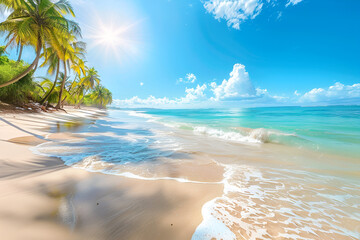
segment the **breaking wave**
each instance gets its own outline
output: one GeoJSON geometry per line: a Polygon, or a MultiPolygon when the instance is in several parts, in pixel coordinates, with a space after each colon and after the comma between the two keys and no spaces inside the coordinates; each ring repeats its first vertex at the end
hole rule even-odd
{"type": "Polygon", "coordinates": [[[190,130],[197,134],[204,135],[210,137],[216,138],[227,141],[242,143],[271,143],[269,142],[285,144],[292,141],[287,138],[299,138],[296,134],[286,133],[281,132],[276,130],[272,130],[263,128],[256,128],[256,129],[241,127],[233,127],[229,129],[223,129],[207,126],[202,126],[194,124],[175,121],[166,120],[160,117],[156,117],[152,115],[139,111],[128,111],[128,114],[131,116],[149,119],[148,121],[152,122],[156,122],[168,127],[174,128],[182,130],[190,130]]]}

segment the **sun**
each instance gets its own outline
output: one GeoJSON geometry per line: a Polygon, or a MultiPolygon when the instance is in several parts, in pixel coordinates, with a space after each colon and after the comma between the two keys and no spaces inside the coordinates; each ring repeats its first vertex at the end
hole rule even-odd
{"type": "Polygon", "coordinates": [[[109,23],[99,22],[94,33],[91,36],[92,43],[98,47],[109,48],[112,50],[117,47],[121,47],[122,42],[126,39],[128,38],[128,33],[126,29],[122,26],[115,26],[109,23]]]}
{"type": "Polygon", "coordinates": [[[116,58],[118,60],[124,60],[124,58],[133,57],[139,56],[141,42],[139,39],[139,23],[142,21],[137,21],[130,23],[126,21],[117,21],[113,19],[98,19],[96,24],[88,30],[88,33],[86,37],[88,41],[88,50],[94,50],[102,54],[100,56],[110,59],[116,58]]]}
{"type": "Polygon", "coordinates": [[[118,36],[115,34],[113,29],[104,29],[103,33],[101,37],[103,42],[108,45],[114,45],[116,42],[118,36]]]}
{"type": "Polygon", "coordinates": [[[116,47],[121,41],[121,36],[116,29],[115,29],[111,27],[104,27],[97,37],[97,44],[102,45],[106,47],[116,47]]]}

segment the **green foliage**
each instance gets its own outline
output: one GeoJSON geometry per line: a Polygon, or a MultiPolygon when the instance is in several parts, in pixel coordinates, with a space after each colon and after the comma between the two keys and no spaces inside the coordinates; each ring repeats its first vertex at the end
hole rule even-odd
{"type": "Polygon", "coordinates": [[[5,46],[0,46],[0,56],[2,56],[5,52],[5,46]]]}
{"type": "Polygon", "coordinates": [[[9,58],[7,56],[3,56],[3,55],[5,52],[5,46],[0,46],[0,64],[10,63],[9,62],[9,58]]]}
{"type": "MultiPolygon", "coordinates": [[[[0,101],[13,104],[20,105],[28,102],[29,99],[33,99],[33,95],[35,92],[37,87],[32,80],[32,76],[33,72],[30,73],[17,82],[4,88],[0,88],[0,101]]],[[[15,61],[11,60],[6,56],[0,56],[0,84],[7,82],[25,70],[28,67],[21,62],[19,63],[15,61]]]]}
{"type": "Polygon", "coordinates": [[[87,68],[85,58],[86,44],[78,39],[81,38],[81,30],[78,24],[72,20],[75,16],[71,5],[68,0],[55,1],[51,0],[0,0],[0,7],[7,9],[11,12],[5,21],[0,23],[0,33],[5,35],[6,47],[0,47],[0,101],[21,105],[31,99],[42,104],[47,102],[51,104],[58,103],[56,109],[65,104],[70,104],[79,107],[84,101],[89,104],[103,107],[112,102],[112,96],[109,90],[100,85],[100,77],[95,68],[87,68]],[[34,47],[36,51],[36,58],[30,65],[26,65],[21,61],[22,51],[24,46],[34,47]],[[38,64],[40,68],[46,66],[50,75],[56,75],[54,80],[42,78],[39,82],[33,81],[32,75],[38,64]],[[20,48],[18,63],[3,55],[6,48],[20,48]],[[40,65],[39,59],[44,60],[40,65]],[[70,78],[74,73],[75,79],[70,78]],[[64,73],[59,72],[62,68],[64,73]],[[71,19],[66,18],[70,15],[71,19]]]}
{"type": "Polygon", "coordinates": [[[85,105],[91,106],[95,106],[101,108],[106,108],[107,105],[112,103],[112,93],[106,88],[100,85],[97,85],[91,93],[85,96],[84,101],[85,105]]]}
{"type": "Polygon", "coordinates": [[[56,104],[58,100],[61,86],[61,82],[59,81],[58,80],[52,92],[51,90],[53,87],[54,83],[52,80],[45,78],[41,78],[42,80],[39,84],[42,88],[44,92],[44,93],[42,96],[41,100],[51,91],[50,95],[49,96],[46,101],[51,104],[56,104]]]}

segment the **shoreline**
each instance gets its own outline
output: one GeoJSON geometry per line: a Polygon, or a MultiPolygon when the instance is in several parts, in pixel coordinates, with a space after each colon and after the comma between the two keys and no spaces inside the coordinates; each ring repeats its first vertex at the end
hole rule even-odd
{"type": "Polygon", "coordinates": [[[0,172],[0,227],[0,234],[7,239],[50,239],[82,239],[86,238],[97,239],[119,239],[119,237],[129,239],[190,239],[202,221],[201,209],[204,204],[222,194],[223,186],[214,184],[181,183],[171,180],[159,180],[149,181],[89,172],[84,170],[67,167],[61,159],[36,155],[29,149],[48,140],[71,139],[73,134],[62,131],[59,122],[70,122],[76,119],[92,120],[105,113],[91,108],[84,108],[79,110],[68,109],[68,113],[25,113],[21,114],[13,113],[0,113],[0,129],[1,133],[0,146],[2,153],[0,160],[2,166],[0,172]],[[60,133],[51,133],[55,127],[60,133]]]}
{"type": "Polygon", "coordinates": [[[323,238],[352,239],[358,236],[358,222],[356,204],[360,192],[356,181],[358,165],[353,159],[310,152],[306,150],[271,144],[257,145],[238,144],[168,127],[146,119],[132,116],[126,112],[109,110],[106,114],[92,109],[70,110],[66,113],[9,115],[1,116],[0,126],[1,136],[0,146],[4,153],[0,159],[0,233],[10,239],[50,239],[46,229],[64,239],[221,239],[237,239],[297,236],[301,238],[318,239],[323,238]]]}

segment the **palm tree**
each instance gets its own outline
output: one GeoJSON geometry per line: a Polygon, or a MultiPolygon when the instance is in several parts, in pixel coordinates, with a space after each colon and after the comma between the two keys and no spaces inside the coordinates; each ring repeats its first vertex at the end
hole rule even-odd
{"type": "MultiPolygon", "coordinates": [[[[13,47],[16,46],[19,53],[17,62],[20,62],[23,50],[24,45],[27,45],[27,40],[25,39],[21,39],[19,34],[15,33],[17,32],[17,28],[15,28],[10,31],[9,32],[5,38],[5,41],[9,43],[7,43],[5,48],[6,50],[9,46],[13,47]]],[[[12,11],[17,8],[22,7],[20,6],[25,7],[24,3],[20,0],[0,0],[0,6],[4,6],[6,8],[3,10],[8,10],[12,11]]]]}
{"type": "Polygon", "coordinates": [[[0,0],[0,5],[4,6],[5,8],[9,10],[13,10],[20,7],[20,6],[24,6],[23,0],[0,0]]]}
{"type": "Polygon", "coordinates": [[[18,29],[13,29],[13,31],[8,33],[6,37],[5,36],[5,40],[7,43],[5,47],[6,50],[9,46],[12,47],[16,47],[19,53],[18,57],[17,62],[20,62],[23,50],[24,45],[28,45],[29,44],[27,40],[25,39],[21,39],[19,35],[14,32],[18,29]]]}
{"type": "Polygon", "coordinates": [[[85,42],[77,41],[76,36],[70,33],[70,34],[67,39],[68,44],[64,44],[62,55],[60,55],[63,63],[64,71],[64,77],[62,81],[62,85],[60,91],[58,102],[56,109],[60,109],[63,100],[62,97],[65,84],[66,81],[68,68],[70,69],[72,65],[73,66],[79,66],[78,68],[80,73],[81,68],[84,73],[84,61],[82,60],[85,56],[86,46],[85,42]]]}
{"type": "Polygon", "coordinates": [[[55,88],[57,83],[60,69],[60,61],[59,57],[57,53],[52,47],[49,47],[45,49],[43,54],[40,56],[45,58],[45,60],[43,64],[39,67],[44,67],[46,64],[48,67],[48,74],[52,75],[55,71],[56,71],[54,83],[53,83],[51,88],[47,92],[45,96],[40,102],[41,105],[45,105],[43,104],[49,99],[47,98],[51,95],[55,88]]]}
{"type": "Polygon", "coordinates": [[[80,80],[78,84],[81,86],[81,90],[80,93],[82,96],[76,107],[79,108],[82,103],[84,98],[86,94],[89,89],[93,89],[97,86],[99,86],[101,79],[100,81],[100,77],[96,69],[92,67],[93,68],[87,69],[85,77],[84,77],[80,80]]]}
{"type": "Polygon", "coordinates": [[[90,99],[95,103],[101,108],[106,107],[107,105],[112,103],[112,93],[106,88],[101,85],[97,85],[93,91],[90,95],[90,99]]]}
{"type": "Polygon", "coordinates": [[[57,2],[53,2],[50,0],[0,0],[0,4],[13,8],[13,12],[9,16],[4,22],[0,23],[0,31],[5,31],[10,33],[16,39],[27,39],[30,45],[34,46],[36,51],[36,56],[33,62],[20,74],[9,81],[0,85],[0,88],[5,87],[18,81],[36,68],[39,60],[42,49],[46,44],[55,48],[55,50],[60,51],[61,45],[59,39],[61,39],[69,32],[80,34],[80,29],[77,23],[67,19],[64,17],[67,13],[75,16],[72,8],[68,1],[64,0],[60,0],[57,2]]]}
{"type": "MultiPolygon", "coordinates": [[[[45,93],[49,95],[47,99],[47,101],[49,104],[53,103],[57,103],[57,101],[60,89],[60,84],[58,80],[56,84],[55,85],[53,81],[47,78],[40,78],[44,80],[40,83],[40,84],[45,93]],[[53,90],[50,95],[49,93],[52,88],[53,90]]],[[[59,73],[59,79],[62,77],[63,73],[59,73]]]]}
{"type": "Polygon", "coordinates": [[[81,79],[80,84],[82,84],[89,88],[89,89],[93,89],[96,85],[99,85],[100,81],[100,77],[96,69],[92,67],[93,68],[86,69],[86,75],[85,77],[81,79]]]}

